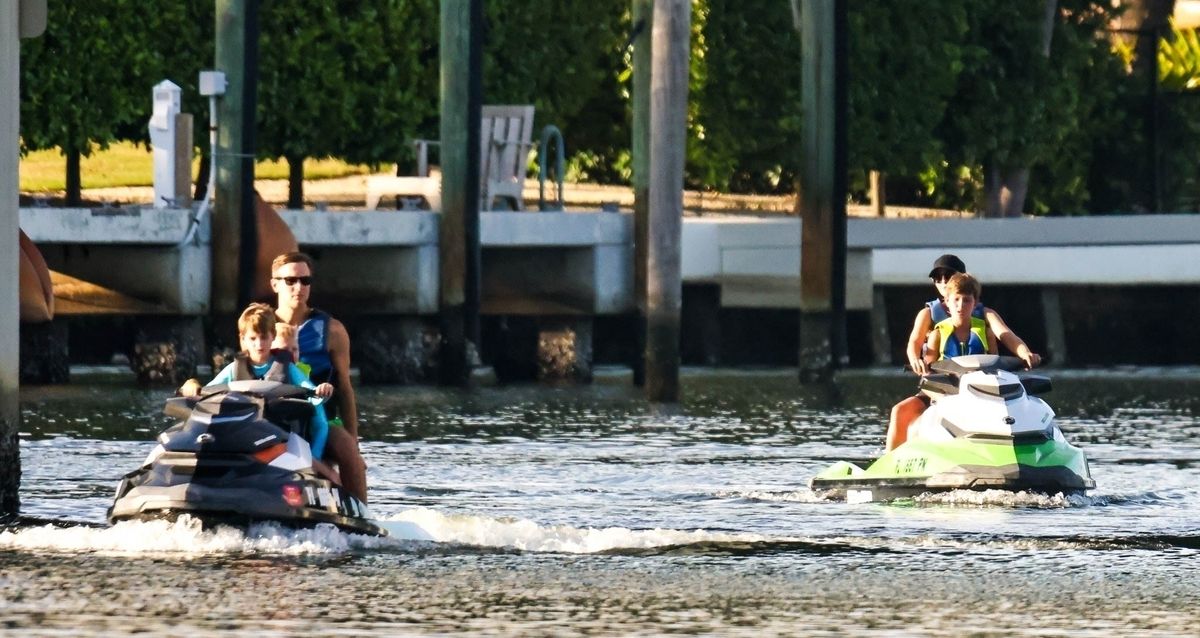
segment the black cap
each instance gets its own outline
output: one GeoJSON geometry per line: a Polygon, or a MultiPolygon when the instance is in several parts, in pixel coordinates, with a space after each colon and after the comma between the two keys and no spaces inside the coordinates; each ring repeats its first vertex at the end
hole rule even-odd
{"type": "Polygon", "coordinates": [[[945,254],[936,259],[928,277],[934,277],[939,271],[948,270],[957,273],[967,272],[966,267],[962,260],[956,256],[951,254],[945,254]]]}

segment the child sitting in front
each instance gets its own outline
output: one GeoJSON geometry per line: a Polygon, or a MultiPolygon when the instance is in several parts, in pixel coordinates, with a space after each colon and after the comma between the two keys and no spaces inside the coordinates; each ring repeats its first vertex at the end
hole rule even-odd
{"type": "MultiPolygon", "coordinates": [[[[326,399],[333,394],[334,387],[327,382],[316,386],[292,361],[290,349],[295,346],[284,343],[284,348],[272,350],[276,337],[276,322],[273,308],[267,304],[255,303],[247,307],[238,320],[239,343],[242,349],[233,362],[220,371],[205,387],[220,385],[237,380],[269,379],[304,387],[313,391],[318,398],[326,399]]],[[[311,447],[314,460],[314,467],[326,475],[330,475],[331,470],[318,461],[323,453],[329,426],[323,410],[314,408],[311,424],[311,447]]],[[[198,382],[190,380],[179,391],[182,396],[197,396],[202,392],[198,382]]]]}
{"type": "Polygon", "coordinates": [[[924,356],[927,363],[962,355],[995,354],[998,350],[998,340],[984,319],[973,314],[981,293],[981,284],[967,272],[954,274],[946,285],[945,303],[949,317],[935,324],[928,336],[924,356]]]}

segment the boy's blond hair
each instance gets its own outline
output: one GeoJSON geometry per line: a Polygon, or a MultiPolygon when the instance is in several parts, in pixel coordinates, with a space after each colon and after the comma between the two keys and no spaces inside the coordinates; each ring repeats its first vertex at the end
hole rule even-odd
{"type": "Polygon", "coordinates": [[[263,303],[252,303],[243,311],[238,320],[238,333],[240,338],[251,331],[264,336],[274,336],[276,320],[274,309],[270,305],[263,303]]]}
{"type": "Polygon", "coordinates": [[[950,278],[946,286],[946,295],[948,296],[955,293],[973,296],[976,300],[980,299],[982,286],[978,280],[968,273],[957,273],[950,278]]]}
{"type": "Polygon", "coordinates": [[[286,343],[292,344],[297,338],[297,328],[291,324],[276,321],[275,326],[275,334],[277,338],[286,343]]]}

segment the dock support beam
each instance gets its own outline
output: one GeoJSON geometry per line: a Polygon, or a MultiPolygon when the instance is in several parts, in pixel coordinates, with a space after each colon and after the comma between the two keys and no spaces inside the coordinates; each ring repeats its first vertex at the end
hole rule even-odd
{"type": "Polygon", "coordinates": [[[352,359],[359,368],[362,384],[406,384],[434,382],[437,359],[438,331],[434,323],[418,316],[381,317],[359,318],[354,321],[355,335],[352,345],[352,359]]]}
{"type": "Polygon", "coordinates": [[[20,330],[20,382],[26,384],[64,384],[69,382],[69,328],[65,319],[60,319],[39,323],[22,323],[20,330]]]}
{"type": "Polygon", "coordinates": [[[20,11],[18,2],[0,2],[0,248],[0,271],[0,517],[17,514],[19,506],[20,461],[18,436],[19,420],[18,392],[19,388],[19,198],[19,84],[20,70],[19,59],[20,11]]]}
{"type": "Polygon", "coordinates": [[[195,376],[197,365],[204,360],[206,352],[203,323],[199,317],[177,316],[153,316],[138,318],[130,361],[130,366],[137,378],[139,384],[145,386],[178,386],[188,379],[195,376]]]}
{"type": "Polygon", "coordinates": [[[653,10],[651,48],[649,169],[645,299],[646,316],[645,379],[646,397],[652,401],[674,402],[679,400],[680,335],[680,316],[682,301],[681,257],[682,197],[686,139],[686,124],[691,6],[689,0],[655,0],[653,10]]]}
{"type": "Polygon", "coordinates": [[[218,100],[218,124],[216,156],[212,162],[216,173],[212,227],[212,308],[217,315],[237,315],[248,303],[254,283],[257,246],[254,192],[254,139],[257,86],[258,0],[216,0],[215,59],[217,69],[224,72],[228,83],[223,97],[218,100]]]}
{"type": "Polygon", "coordinates": [[[593,359],[593,319],[589,317],[546,317],[538,320],[537,349],[537,377],[539,381],[589,383],[593,377],[592,363],[593,359]]]}
{"type": "Polygon", "coordinates": [[[1051,365],[1062,368],[1069,365],[1069,360],[1059,290],[1053,287],[1044,287],[1040,292],[1046,342],[1046,354],[1051,365]]]}
{"type": "Polygon", "coordinates": [[[478,360],[480,295],[480,134],[482,94],[482,54],[481,50],[482,0],[446,0],[441,3],[441,79],[440,129],[442,168],[442,211],[439,232],[440,314],[441,344],[438,375],[442,384],[464,386],[469,383],[474,362],[478,360]]]}
{"type": "Polygon", "coordinates": [[[821,0],[792,0],[800,3],[799,17],[802,46],[801,70],[802,82],[803,139],[800,175],[799,212],[802,220],[799,373],[801,382],[817,382],[831,379],[834,370],[846,363],[845,324],[846,231],[846,151],[847,147],[846,68],[846,3],[821,0]]]}
{"type": "Polygon", "coordinates": [[[651,30],[649,26],[653,18],[653,0],[633,0],[630,41],[632,46],[632,63],[631,180],[634,193],[634,294],[636,310],[634,356],[632,363],[634,386],[645,385],[646,311],[646,275],[649,214],[649,172],[651,41],[651,30]]]}
{"type": "Polygon", "coordinates": [[[881,287],[874,287],[872,294],[872,306],[870,312],[870,321],[872,341],[872,352],[874,364],[882,366],[890,365],[892,361],[891,350],[891,343],[885,294],[881,287]]]}

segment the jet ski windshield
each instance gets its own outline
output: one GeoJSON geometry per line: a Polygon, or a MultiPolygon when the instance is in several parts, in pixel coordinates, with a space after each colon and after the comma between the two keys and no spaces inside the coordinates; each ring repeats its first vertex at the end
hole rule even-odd
{"type": "Polygon", "coordinates": [[[1024,361],[1017,357],[996,355],[965,355],[937,361],[929,365],[932,370],[956,376],[960,376],[969,372],[978,371],[989,373],[994,373],[1001,370],[1011,372],[1025,370],[1027,367],[1024,361]]]}

